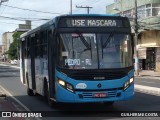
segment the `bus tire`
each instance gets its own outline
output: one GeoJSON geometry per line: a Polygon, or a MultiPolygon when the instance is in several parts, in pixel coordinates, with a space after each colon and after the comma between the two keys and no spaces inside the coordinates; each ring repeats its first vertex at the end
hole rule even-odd
{"type": "Polygon", "coordinates": [[[27,88],[27,94],[30,96],[34,96],[33,90],[29,88],[29,85],[27,88]]]}
{"type": "Polygon", "coordinates": [[[50,99],[49,91],[47,81],[48,80],[44,79],[44,97],[50,107],[55,107],[56,105],[56,103],[50,99]]]}
{"type": "Polygon", "coordinates": [[[104,102],[104,104],[110,106],[114,104],[114,101],[109,101],[111,102],[104,102]]]}
{"type": "Polygon", "coordinates": [[[48,88],[47,81],[48,80],[44,79],[44,97],[47,102],[48,100],[48,88]]]}
{"type": "Polygon", "coordinates": [[[34,96],[33,90],[29,88],[29,84],[28,73],[26,73],[27,86],[27,94],[30,96],[34,96]]]}

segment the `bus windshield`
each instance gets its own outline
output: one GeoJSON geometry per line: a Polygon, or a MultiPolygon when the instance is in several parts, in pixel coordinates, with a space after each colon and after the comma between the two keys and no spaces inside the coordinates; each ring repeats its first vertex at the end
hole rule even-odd
{"type": "Polygon", "coordinates": [[[132,66],[132,55],[131,38],[130,34],[120,33],[60,33],[58,36],[58,57],[57,61],[59,67],[67,69],[106,69],[119,68],[123,68],[132,66]]]}

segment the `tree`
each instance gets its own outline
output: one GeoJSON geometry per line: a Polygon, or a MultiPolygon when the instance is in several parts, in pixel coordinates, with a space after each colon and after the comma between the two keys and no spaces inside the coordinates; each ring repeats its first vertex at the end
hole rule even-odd
{"type": "Polygon", "coordinates": [[[14,59],[18,59],[19,57],[19,51],[20,39],[20,35],[24,32],[15,32],[13,35],[13,41],[10,45],[9,50],[7,52],[9,59],[13,60],[14,59]]]}

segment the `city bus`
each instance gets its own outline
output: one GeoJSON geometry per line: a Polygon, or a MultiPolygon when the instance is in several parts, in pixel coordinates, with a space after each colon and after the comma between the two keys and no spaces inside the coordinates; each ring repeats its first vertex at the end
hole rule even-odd
{"type": "Polygon", "coordinates": [[[39,94],[45,97],[48,101],[49,105],[54,105],[57,103],[85,103],[98,102],[107,104],[112,105],[116,101],[120,101],[132,99],[134,95],[134,77],[133,54],[133,41],[131,33],[131,28],[130,23],[127,17],[116,16],[112,15],[86,14],[73,14],[71,15],[64,15],[58,16],[54,18],[48,22],[36,28],[25,33],[20,36],[21,40],[20,51],[20,71],[21,81],[27,88],[27,94],[31,96],[39,94]]]}

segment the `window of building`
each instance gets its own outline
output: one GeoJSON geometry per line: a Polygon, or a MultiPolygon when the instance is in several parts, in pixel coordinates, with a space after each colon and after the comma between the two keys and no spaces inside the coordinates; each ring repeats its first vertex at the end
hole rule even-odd
{"type": "Polygon", "coordinates": [[[160,8],[153,8],[153,10],[152,15],[155,16],[160,15],[160,8]]]}
{"type": "Polygon", "coordinates": [[[145,13],[146,11],[146,17],[148,17],[152,16],[152,5],[151,4],[147,4],[146,7],[145,13]]]}
{"type": "Polygon", "coordinates": [[[146,9],[145,5],[138,7],[137,10],[137,15],[138,19],[144,18],[145,16],[145,7],[146,9]]]}
{"type": "Polygon", "coordinates": [[[147,4],[146,7],[147,8],[151,8],[151,4],[147,4]]]}
{"type": "Polygon", "coordinates": [[[148,17],[152,16],[151,11],[151,7],[150,9],[146,9],[146,17],[148,17]]]}
{"type": "Polygon", "coordinates": [[[152,8],[153,6],[152,11],[152,16],[155,16],[160,15],[160,3],[156,3],[158,4],[152,4],[152,8]]]}
{"type": "MultiPolygon", "coordinates": [[[[137,18],[140,19],[147,17],[156,16],[160,15],[160,3],[155,3],[151,4],[148,4],[140,6],[137,7],[137,18]]],[[[129,18],[134,18],[135,16],[135,14],[134,9],[129,9],[131,10],[123,11],[123,16],[125,16],[129,18]]],[[[120,12],[119,14],[121,14],[120,12]]]]}
{"type": "Polygon", "coordinates": [[[152,3],[152,7],[160,7],[160,3],[154,3],[153,5],[152,3]]]}
{"type": "Polygon", "coordinates": [[[129,18],[132,18],[133,17],[132,14],[131,10],[130,10],[123,12],[123,15],[129,18]]]}

